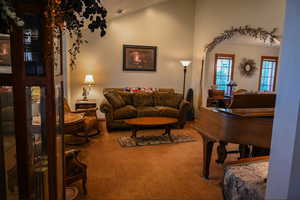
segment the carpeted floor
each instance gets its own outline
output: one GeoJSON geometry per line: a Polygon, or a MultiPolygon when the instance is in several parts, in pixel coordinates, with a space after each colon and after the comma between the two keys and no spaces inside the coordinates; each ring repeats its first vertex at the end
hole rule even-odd
{"type": "MultiPolygon", "coordinates": [[[[191,128],[192,123],[188,124],[184,130],[173,130],[173,133],[179,132],[187,134],[197,139],[197,142],[192,142],[176,144],[168,144],[153,146],[123,148],[118,144],[117,137],[125,135],[130,135],[131,131],[119,131],[111,133],[107,133],[105,128],[104,121],[100,123],[102,131],[101,135],[92,138],[90,143],[80,148],[82,152],[80,156],[81,161],[88,165],[88,195],[79,197],[83,200],[217,200],[222,199],[222,193],[220,184],[222,180],[223,171],[223,167],[215,163],[215,152],[212,160],[211,173],[211,180],[206,180],[201,177],[202,161],[202,141],[200,135],[191,128]]],[[[147,135],[160,134],[164,130],[148,130],[138,132],[138,135],[147,135]]]]}

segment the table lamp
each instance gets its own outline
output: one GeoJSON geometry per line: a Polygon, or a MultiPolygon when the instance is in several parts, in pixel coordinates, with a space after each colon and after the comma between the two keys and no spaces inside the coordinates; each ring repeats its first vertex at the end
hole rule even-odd
{"type": "Polygon", "coordinates": [[[237,83],[235,81],[231,80],[230,80],[227,85],[229,88],[229,96],[232,96],[233,94],[234,87],[237,87],[237,83]]]}
{"type": "Polygon", "coordinates": [[[84,81],[84,85],[86,85],[86,87],[83,87],[83,91],[82,95],[83,97],[83,101],[87,101],[88,100],[87,98],[89,95],[91,88],[91,87],[95,86],[95,82],[93,76],[93,75],[88,74],[87,76],[86,74],[84,81]]]}
{"type": "Polygon", "coordinates": [[[186,77],[187,67],[191,65],[189,64],[193,63],[189,60],[181,60],[181,62],[180,60],[181,64],[184,68],[184,75],[183,90],[183,98],[185,98],[185,87],[186,77]]]}

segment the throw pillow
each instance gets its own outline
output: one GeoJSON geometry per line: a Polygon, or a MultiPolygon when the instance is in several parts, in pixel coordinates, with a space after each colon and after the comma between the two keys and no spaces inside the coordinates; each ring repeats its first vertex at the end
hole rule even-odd
{"type": "Polygon", "coordinates": [[[133,105],[137,107],[138,106],[153,106],[154,104],[154,100],[153,95],[152,93],[148,93],[140,92],[142,93],[137,93],[133,94],[133,105]]]}
{"type": "Polygon", "coordinates": [[[133,97],[132,99],[133,94],[129,92],[123,91],[118,91],[118,92],[124,101],[126,105],[133,105],[133,97]]]}
{"type": "Polygon", "coordinates": [[[120,108],[126,105],[124,100],[122,98],[118,92],[114,91],[109,91],[105,93],[104,94],[105,97],[108,101],[115,109],[120,108]]]}
{"type": "Polygon", "coordinates": [[[155,105],[160,106],[166,106],[170,107],[177,108],[179,107],[180,103],[183,99],[183,96],[181,94],[173,93],[160,92],[156,92],[155,95],[155,105]]]}

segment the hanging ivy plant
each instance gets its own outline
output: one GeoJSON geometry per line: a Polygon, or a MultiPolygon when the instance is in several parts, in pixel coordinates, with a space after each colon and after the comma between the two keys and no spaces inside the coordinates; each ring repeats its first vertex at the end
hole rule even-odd
{"type": "Polygon", "coordinates": [[[69,32],[70,38],[74,41],[71,47],[68,51],[70,55],[70,65],[73,69],[76,65],[77,57],[80,52],[80,48],[82,44],[89,42],[83,39],[83,30],[86,26],[90,32],[94,32],[98,30],[100,37],[104,37],[106,34],[107,25],[106,21],[107,11],[103,6],[101,0],[63,0],[65,1],[57,0],[52,0],[54,1],[48,15],[54,16],[59,19],[56,20],[61,27],[66,28],[69,32]]]}
{"type": "Polygon", "coordinates": [[[17,17],[16,13],[10,1],[11,0],[0,0],[0,33],[5,34],[9,34],[10,30],[10,22],[12,22],[16,24],[16,25],[20,27],[24,26],[24,22],[21,18],[17,17]]]}
{"type": "MultiPolygon", "coordinates": [[[[102,4],[102,0],[44,0],[46,5],[48,5],[47,10],[44,14],[48,18],[49,18],[48,22],[50,22],[49,26],[54,29],[57,25],[64,29],[68,30],[70,37],[73,41],[73,43],[71,47],[68,51],[70,55],[70,65],[73,69],[76,65],[77,57],[80,52],[80,48],[82,44],[89,42],[83,39],[83,29],[87,27],[89,31],[94,32],[98,30],[101,38],[106,35],[107,24],[106,21],[107,11],[102,4]]],[[[24,21],[17,16],[12,5],[12,0],[0,0],[0,33],[9,33],[10,26],[10,22],[14,22],[18,26],[24,26],[24,21]]]]}

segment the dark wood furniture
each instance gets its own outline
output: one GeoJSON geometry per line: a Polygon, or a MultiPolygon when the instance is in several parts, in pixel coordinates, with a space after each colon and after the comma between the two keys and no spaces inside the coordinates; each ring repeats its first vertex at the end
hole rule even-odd
{"type": "Polygon", "coordinates": [[[76,110],[81,109],[97,108],[96,100],[94,99],[89,99],[87,100],[77,100],[75,104],[75,108],[76,110]]]}
{"type": "Polygon", "coordinates": [[[60,28],[55,26],[54,18],[51,17],[47,18],[45,13],[49,10],[47,1],[39,1],[29,0],[27,1],[12,1],[16,10],[17,16],[21,16],[24,21],[24,27],[17,27],[14,23],[10,23],[11,27],[9,36],[10,44],[11,64],[7,73],[0,73],[0,88],[9,90],[12,95],[8,99],[10,105],[13,109],[10,110],[9,115],[4,115],[3,104],[1,101],[1,117],[6,116],[10,116],[12,123],[5,128],[2,118],[0,122],[0,200],[15,199],[49,199],[53,200],[64,199],[64,190],[63,173],[64,169],[63,120],[63,82],[61,33],[60,28]],[[13,179],[17,179],[17,184],[15,188],[16,193],[11,193],[7,188],[8,183],[13,180],[7,175],[11,175],[9,165],[4,153],[7,149],[5,144],[7,139],[3,133],[7,132],[9,127],[10,137],[15,139],[15,143],[12,148],[15,148],[14,154],[10,154],[10,160],[15,163],[17,173],[13,173],[13,179]],[[34,117],[39,117],[41,122],[37,128],[32,124],[34,117]]]}
{"type": "Polygon", "coordinates": [[[226,166],[239,164],[248,163],[262,161],[269,161],[270,157],[271,156],[258,156],[260,157],[256,157],[244,158],[239,160],[233,161],[226,163],[226,166]]]}
{"type": "Polygon", "coordinates": [[[219,107],[224,108],[229,106],[231,102],[231,97],[227,96],[225,96],[225,94],[224,90],[209,89],[208,92],[207,106],[210,107],[219,107]]]}
{"type": "Polygon", "coordinates": [[[226,158],[227,154],[225,146],[228,143],[232,143],[244,145],[252,145],[263,148],[270,148],[272,132],[272,128],[274,112],[274,108],[242,109],[222,109],[204,108],[200,108],[199,113],[199,119],[194,127],[201,135],[203,139],[203,167],[202,174],[205,178],[209,179],[209,169],[214,143],[219,143],[218,152],[218,162],[223,163],[226,158]]]}
{"type": "Polygon", "coordinates": [[[228,107],[233,108],[273,108],[275,107],[276,99],[276,94],[274,93],[245,93],[243,94],[234,94],[233,96],[231,105],[228,107]]]}
{"type": "Polygon", "coordinates": [[[174,124],[178,123],[178,119],[177,118],[163,117],[143,117],[139,118],[135,118],[126,120],[125,121],[128,125],[132,126],[132,137],[135,138],[137,137],[137,131],[142,128],[147,127],[156,127],[161,126],[165,127],[165,131],[164,135],[168,135],[171,141],[173,142],[173,140],[171,136],[171,129],[174,124]]]}
{"type": "Polygon", "coordinates": [[[81,152],[78,150],[74,150],[74,149],[65,152],[65,173],[64,182],[66,186],[68,186],[73,183],[81,180],[84,194],[87,194],[87,190],[86,186],[87,180],[87,165],[79,161],[78,156],[78,154],[81,152]]]}

